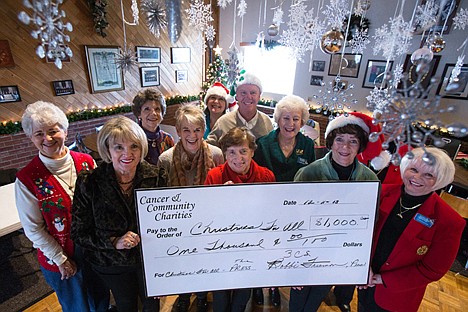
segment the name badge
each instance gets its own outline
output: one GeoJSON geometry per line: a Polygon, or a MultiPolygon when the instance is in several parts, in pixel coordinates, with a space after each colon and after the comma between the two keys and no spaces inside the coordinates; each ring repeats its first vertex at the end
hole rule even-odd
{"type": "Polygon", "coordinates": [[[414,218],[414,220],[420,223],[429,228],[431,228],[433,226],[434,222],[434,220],[427,217],[419,213],[417,213],[414,218]]]}

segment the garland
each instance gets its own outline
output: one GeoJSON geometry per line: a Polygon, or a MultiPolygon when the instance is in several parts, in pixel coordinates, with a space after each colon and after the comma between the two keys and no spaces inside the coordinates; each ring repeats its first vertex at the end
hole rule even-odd
{"type": "Polygon", "coordinates": [[[108,4],[108,0],[88,0],[88,6],[90,7],[94,23],[95,32],[102,36],[102,37],[106,37],[105,29],[107,28],[109,24],[106,17],[107,13],[106,8],[108,4]]]}
{"type": "MultiPolygon", "coordinates": [[[[67,116],[69,122],[73,122],[92,119],[98,118],[106,116],[114,115],[132,112],[132,105],[123,105],[119,106],[110,108],[95,108],[82,110],[75,112],[68,113],[67,116]]],[[[22,131],[21,121],[9,121],[0,123],[0,135],[16,134],[22,131]]],[[[190,102],[199,100],[199,96],[175,96],[166,98],[166,104],[167,106],[190,102]]]]}

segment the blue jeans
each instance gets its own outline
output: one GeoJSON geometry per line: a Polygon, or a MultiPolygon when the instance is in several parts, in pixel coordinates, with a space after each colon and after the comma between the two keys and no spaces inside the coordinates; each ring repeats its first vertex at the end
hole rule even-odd
{"type": "Polygon", "coordinates": [[[86,291],[83,285],[83,280],[82,271],[80,268],[75,275],[67,280],[68,279],[61,280],[61,273],[57,272],[53,272],[45,269],[41,266],[41,270],[47,282],[53,289],[56,293],[60,304],[61,304],[63,312],[88,312],[89,310],[87,299],[86,291]]]}

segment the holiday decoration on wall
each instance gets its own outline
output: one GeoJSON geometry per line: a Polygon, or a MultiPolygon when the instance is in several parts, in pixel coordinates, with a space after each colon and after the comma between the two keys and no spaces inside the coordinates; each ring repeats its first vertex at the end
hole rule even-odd
{"type": "Polygon", "coordinates": [[[167,26],[166,15],[166,11],[162,4],[161,0],[143,0],[141,3],[141,10],[144,14],[146,18],[146,24],[148,28],[153,35],[158,38],[160,37],[161,31],[165,30],[167,26]]]}
{"type": "Polygon", "coordinates": [[[107,21],[107,9],[108,1],[106,0],[88,0],[88,5],[91,11],[93,17],[95,32],[102,36],[102,37],[106,37],[105,29],[107,28],[109,24],[107,21]]]}
{"type": "Polygon", "coordinates": [[[67,16],[64,10],[59,9],[59,5],[63,4],[63,0],[58,0],[54,1],[46,0],[24,0],[23,3],[25,7],[33,11],[31,15],[22,10],[18,16],[20,21],[27,25],[34,24],[35,28],[31,33],[32,38],[40,40],[39,46],[36,49],[36,53],[41,59],[46,57],[53,60],[57,68],[62,69],[62,59],[73,56],[73,53],[67,43],[70,42],[70,37],[65,32],[72,32],[73,28],[70,22],[64,23],[61,20],[67,16]]]}
{"type": "Polygon", "coordinates": [[[178,40],[182,31],[181,5],[181,0],[166,0],[166,14],[168,31],[169,39],[174,45],[178,40]]]}

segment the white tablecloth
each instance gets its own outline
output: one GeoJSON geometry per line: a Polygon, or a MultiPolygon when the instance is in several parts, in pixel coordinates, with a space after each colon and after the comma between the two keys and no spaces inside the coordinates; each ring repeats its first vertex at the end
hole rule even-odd
{"type": "Polygon", "coordinates": [[[22,227],[19,218],[16,206],[14,188],[14,182],[0,187],[0,237],[20,229],[22,227]]]}

